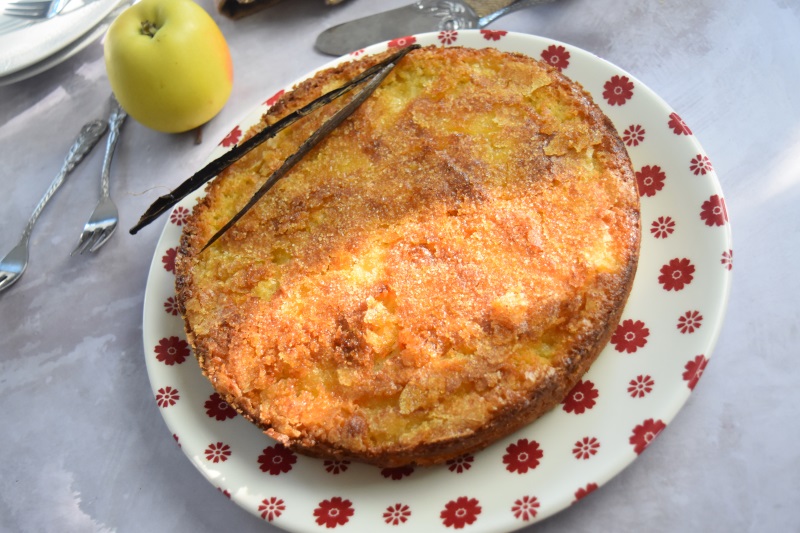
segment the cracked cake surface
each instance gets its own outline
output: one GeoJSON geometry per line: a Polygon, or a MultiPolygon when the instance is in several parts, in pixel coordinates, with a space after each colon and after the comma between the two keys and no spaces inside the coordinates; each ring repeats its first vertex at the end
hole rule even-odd
{"type": "MultiPolygon", "coordinates": [[[[371,97],[305,157],[282,180],[212,246],[200,253],[207,240],[249,200],[261,184],[316,128],[351,96],[346,96],[304,118],[245,156],[211,182],[185,225],[176,263],[176,290],[189,341],[205,375],[228,402],[270,436],[294,450],[314,456],[354,459],[385,466],[434,464],[479,449],[533,421],[560,402],[597,357],[615,328],[633,282],[639,252],[639,199],[628,155],[613,126],[581,87],[547,65],[526,56],[485,49],[427,47],[406,55],[371,97]]],[[[326,69],[298,85],[268,111],[250,134],[347,81],[382,58],[378,54],[326,69]]]]}

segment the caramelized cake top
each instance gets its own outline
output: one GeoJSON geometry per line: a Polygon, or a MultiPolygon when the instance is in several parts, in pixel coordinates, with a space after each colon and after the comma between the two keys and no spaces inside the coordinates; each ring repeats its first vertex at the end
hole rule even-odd
{"type": "MultiPolygon", "coordinates": [[[[184,230],[177,262],[177,289],[188,336],[205,375],[229,402],[280,442],[313,455],[354,458],[385,465],[434,463],[479,448],[529,422],[560,401],[598,355],[617,322],[633,281],[639,246],[638,194],[626,152],[612,125],[581,88],[555,70],[529,57],[497,51],[431,47],[410,52],[367,101],[310,153],[213,246],[198,254],[207,240],[245,204],[264,181],[342,102],[334,102],[300,121],[243,158],[213,181],[184,230]]],[[[381,58],[369,57],[321,72],[288,94],[262,118],[261,128],[341,84],[381,58]]]]}

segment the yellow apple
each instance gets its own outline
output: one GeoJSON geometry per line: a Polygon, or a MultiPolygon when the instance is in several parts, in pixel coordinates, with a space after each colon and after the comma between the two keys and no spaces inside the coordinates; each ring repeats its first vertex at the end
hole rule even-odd
{"type": "Polygon", "coordinates": [[[207,12],[191,0],[142,0],[121,13],[109,28],[104,45],[105,64],[112,90],[123,108],[132,117],[146,126],[159,131],[172,133],[186,131],[204,124],[221,110],[231,93],[233,77],[232,62],[228,46],[219,28],[207,12]]]}

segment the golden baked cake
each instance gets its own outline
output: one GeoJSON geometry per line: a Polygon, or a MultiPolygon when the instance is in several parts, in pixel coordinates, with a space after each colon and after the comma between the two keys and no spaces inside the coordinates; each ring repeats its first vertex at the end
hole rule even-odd
{"type": "MultiPolygon", "coordinates": [[[[383,466],[434,464],[479,449],[531,422],[561,401],[595,359],[615,328],[633,282],[640,240],[638,195],[628,155],[613,126],[582,88],[551,68],[529,57],[492,50],[430,47],[409,52],[372,95],[212,246],[199,253],[210,237],[246,203],[260,185],[343,102],[332,103],[280,133],[218,176],[210,185],[184,228],[177,260],[177,293],[188,339],[205,375],[224,399],[276,440],[299,452],[322,457],[355,459],[383,466]]],[[[263,117],[260,129],[358,74],[381,57],[368,57],[322,72],[295,88],[263,117]]]]}

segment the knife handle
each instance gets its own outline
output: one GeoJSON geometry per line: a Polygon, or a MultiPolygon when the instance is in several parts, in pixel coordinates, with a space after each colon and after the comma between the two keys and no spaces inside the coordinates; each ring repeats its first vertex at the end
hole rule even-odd
{"type": "Polygon", "coordinates": [[[499,10],[504,9],[512,4],[517,0],[463,0],[480,18],[484,17],[499,10]]]}

